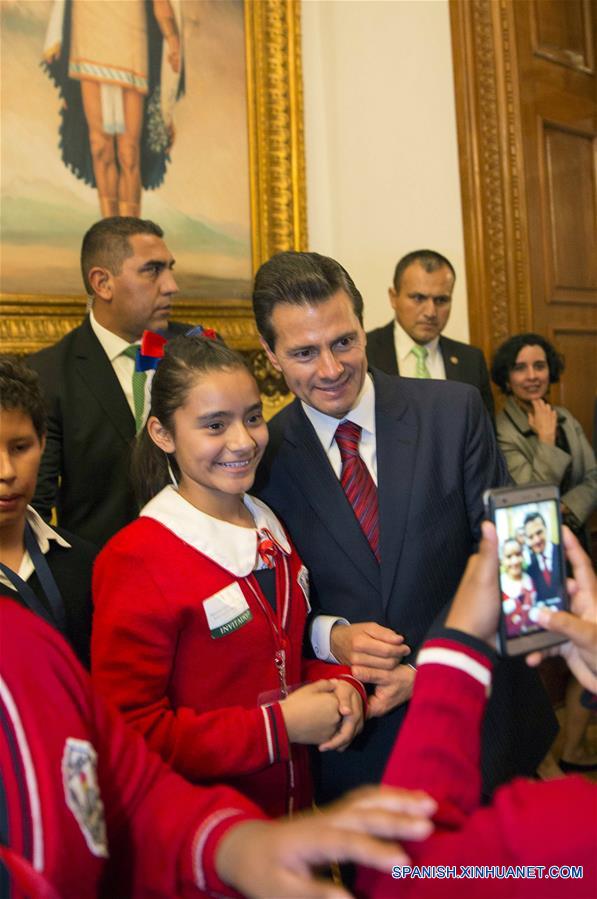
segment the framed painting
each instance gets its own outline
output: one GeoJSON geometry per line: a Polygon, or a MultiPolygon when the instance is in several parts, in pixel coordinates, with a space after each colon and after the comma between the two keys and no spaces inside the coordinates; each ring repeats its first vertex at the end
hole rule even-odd
{"type": "Polygon", "coordinates": [[[249,301],[253,271],[274,252],[306,247],[306,222],[299,0],[88,0],[1,0],[2,121],[0,335],[5,352],[28,353],[55,341],[83,319],[85,304],[78,260],[82,234],[103,215],[132,214],[158,221],[177,262],[176,272],[179,289],[175,318],[214,326],[231,345],[252,355],[262,381],[268,377],[266,363],[256,354],[258,344],[249,301]],[[109,82],[118,76],[118,61],[108,72],[93,65],[93,48],[105,39],[117,60],[119,40],[129,47],[133,39],[142,41],[131,90],[124,90],[125,102],[111,106],[109,82]],[[112,115],[114,135],[98,141],[96,115],[102,116],[99,132],[108,130],[112,115]],[[105,146],[110,148],[112,168],[105,164],[105,146]],[[133,187],[131,157],[138,160],[133,187]],[[142,125],[129,128],[138,116],[142,125]]]}

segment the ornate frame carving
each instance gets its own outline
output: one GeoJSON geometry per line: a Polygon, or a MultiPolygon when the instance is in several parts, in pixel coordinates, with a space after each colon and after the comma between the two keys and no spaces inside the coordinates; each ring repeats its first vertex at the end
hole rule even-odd
{"type": "MultiPolygon", "coordinates": [[[[247,99],[249,134],[252,258],[254,270],[275,252],[286,249],[305,249],[307,244],[302,79],[300,40],[300,0],[244,0],[247,71],[247,99]]],[[[27,354],[56,341],[81,321],[85,312],[85,298],[32,295],[2,294],[0,298],[0,338],[4,352],[27,354]]],[[[265,398],[275,404],[284,388],[262,358],[249,300],[217,301],[185,300],[183,296],[177,300],[176,318],[182,321],[198,321],[215,328],[231,346],[247,353],[259,378],[265,398]]]]}
{"type": "Polygon", "coordinates": [[[472,342],[483,347],[488,355],[512,332],[527,330],[531,319],[530,276],[528,269],[527,216],[523,185],[523,162],[518,103],[516,55],[513,45],[514,36],[512,3],[508,0],[450,0],[455,87],[471,337],[472,342]]]}

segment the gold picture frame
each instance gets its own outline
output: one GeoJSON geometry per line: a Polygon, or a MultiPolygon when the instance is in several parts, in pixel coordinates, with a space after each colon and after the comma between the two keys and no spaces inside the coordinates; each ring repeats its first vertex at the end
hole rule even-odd
{"type": "MultiPolygon", "coordinates": [[[[247,71],[247,109],[249,144],[252,263],[254,270],[275,252],[288,249],[307,249],[302,79],[300,43],[300,0],[244,0],[245,36],[247,71]]],[[[0,297],[0,338],[4,353],[28,354],[55,342],[80,323],[85,313],[85,297],[2,293],[0,297]]],[[[269,367],[259,347],[250,301],[241,299],[227,300],[185,299],[184,295],[177,298],[175,320],[198,322],[217,330],[229,345],[247,354],[259,380],[265,398],[274,408],[284,402],[285,387],[269,367]]]]}

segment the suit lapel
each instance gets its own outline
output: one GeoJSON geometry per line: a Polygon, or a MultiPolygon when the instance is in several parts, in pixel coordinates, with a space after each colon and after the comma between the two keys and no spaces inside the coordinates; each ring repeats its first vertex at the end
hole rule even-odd
{"type": "MultiPolygon", "coordinates": [[[[129,443],[135,436],[135,424],[133,415],[109,359],[95,335],[87,318],[82,325],[77,337],[75,348],[75,363],[77,374],[81,377],[125,442],[129,443]]],[[[81,410],[81,414],[85,415],[85,410],[81,410]]]]}
{"type": "Polygon", "coordinates": [[[378,345],[379,357],[375,364],[376,366],[389,373],[398,373],[398,364],[395,347],[394,336],[394,323],[392,320],[388,325],[384,326],[380,335],[381,338],[378,345]]]}
{"type": "Polygon", "coordinates": [[[444,364],[446,379],[452,380],[461,381],[463,377],[463,362],[456,348],[452,345],[450,340],[441,336],[439,343],[444,364]]]}
{"type": "Polygon", "coordinates": [[[382,587],[382,603],[385,611],[390,600],[401,556],[408,518],[410,501],[415,491],[413,482],[415,468],[418,431],[414,424],[406,420],[407,404],[400,390],[400,380],[380,379],[374,372],[376,396],[376,433],[381,565],[382,587]]]}
{"type": "Polygon", "coordinates": [[[290,419],[286,429],[283,460],[289,475],[296,483],[307,501],[323,524],[331,539],[335,540],[338,546],[360,569],[375,591],[379,591],[379,566],[317,436],[299,401],[295,400],[290,409],[290,419]],[[303,489],[306,482],[308,487],[303,489]]]}

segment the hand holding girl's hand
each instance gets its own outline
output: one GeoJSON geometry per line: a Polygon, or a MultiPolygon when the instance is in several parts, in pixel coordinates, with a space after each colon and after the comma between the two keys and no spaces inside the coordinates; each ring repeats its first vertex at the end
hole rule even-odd
{"type": "Polygon", "coordinates": [[[293,743],[318,745],[330,740],[336,733],[342,719],[336,689],[338,682],[330,678],[305,685],[294,691],[280,703],[289,740],[293,743]]]}
{"type": "Polygon", "coordinates": [[[363,702],[360,693],[348,682],[340,679],[335,682],[336,686],[335,693],[338,703],[338,711],[342,717],[340,725],[332,738],[322,743],[318,747],[320,751],[335,750],[342,751],[347,747],[363,728],[364,718],[363,702]]]}
{"type": "Polygon", "coordinates": [[[528,415],[529,425],[536,433],[540,441],[551,445],[555,445],[557,424],[557,414],[553,408],[543,399],[534,399],[532,402],[533,409],[528,415]]]}

